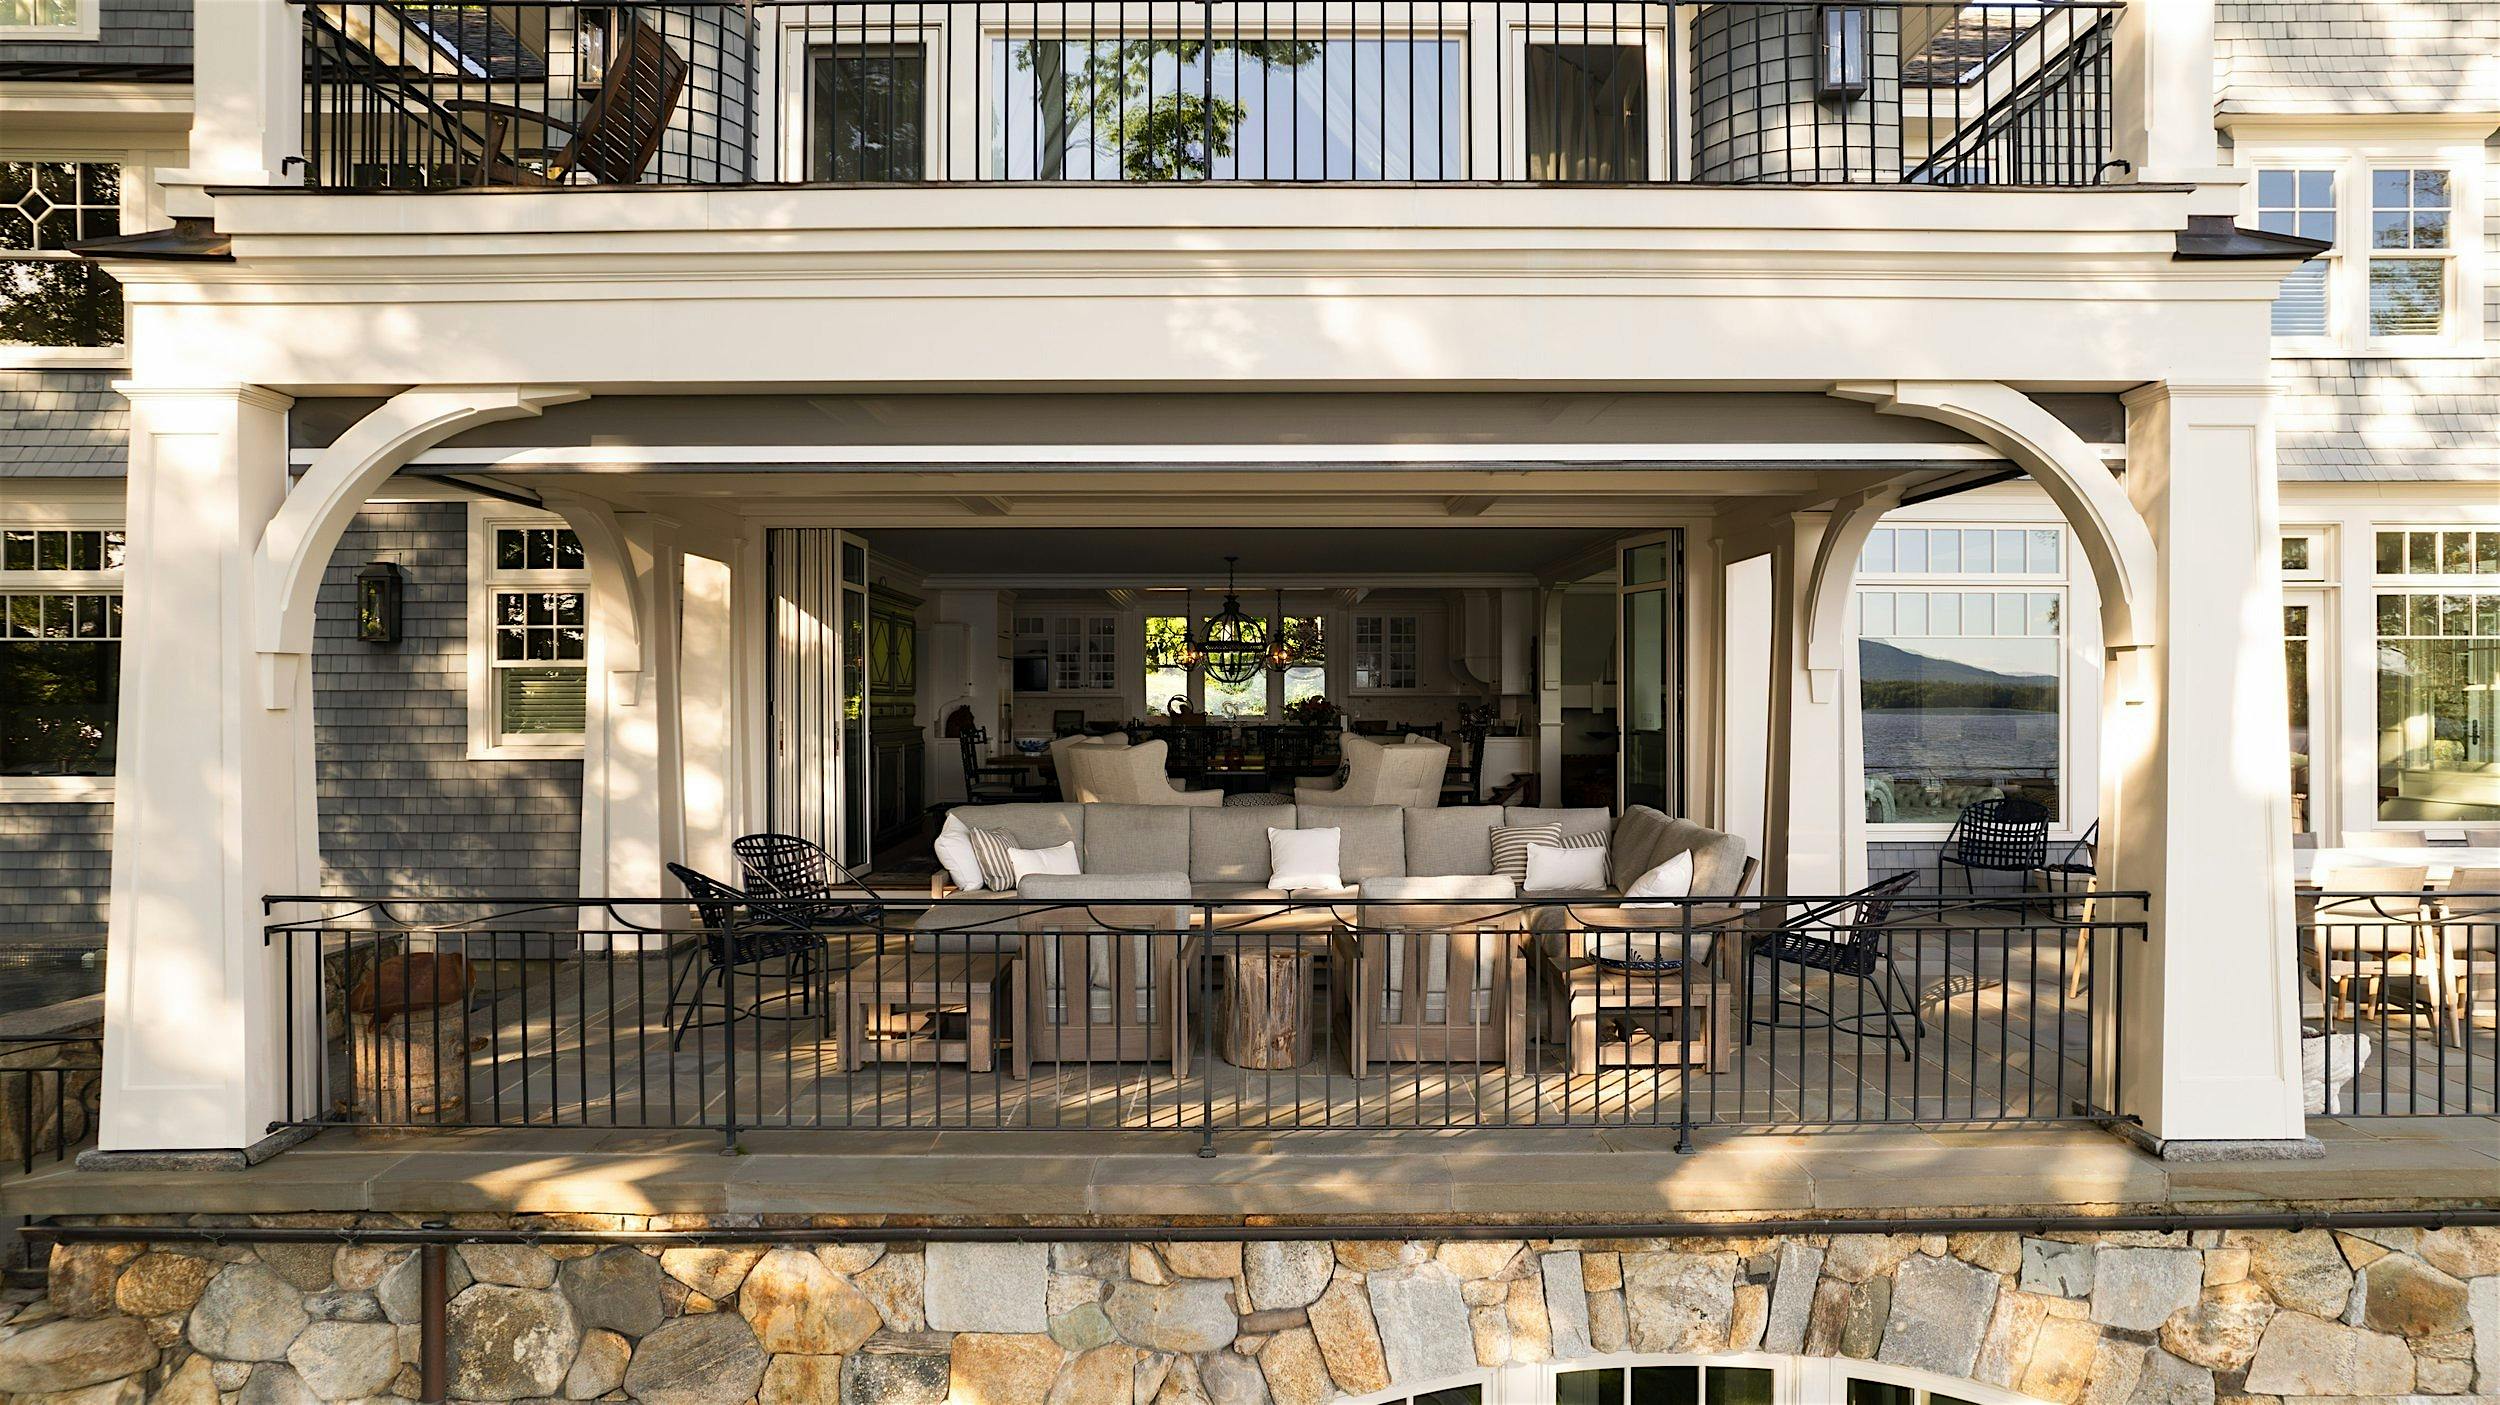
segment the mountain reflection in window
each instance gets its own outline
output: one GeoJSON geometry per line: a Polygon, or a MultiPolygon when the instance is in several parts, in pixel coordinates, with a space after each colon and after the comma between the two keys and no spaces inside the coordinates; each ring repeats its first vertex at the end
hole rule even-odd
{"type": "Polygon", "coordinates": [[[2061,594],[2051,591],[1898,590],[1861,592],[1861,703],[1867,819],[1876,824],[1948,823],[1974,800],[2016,794],[2057,813],[2060,753],[2061,594]]]}

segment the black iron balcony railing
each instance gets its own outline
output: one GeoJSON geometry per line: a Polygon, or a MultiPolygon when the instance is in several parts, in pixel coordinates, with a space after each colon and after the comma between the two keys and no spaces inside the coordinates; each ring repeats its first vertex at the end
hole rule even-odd
{"type": "Polygon", "coordinates": [[[755,1129],[1164,1132],[1190,1136],[1205,1151],[1228,1132],[1517,1128],[1653,1130],[1680,1146],[1699,1128],[2108,1122],[2120,1118],[2122,946],[2143,938],[2142,895],[1942,897],[1870,892],[1844,897],[1675,902],[1637,911],[1528,901],[942,902],[923,912],[873,904],[820,912],[782,902],[688,916],[684,903],[274,900],[323,910],[267,931],[285,959],[295,1126],[709,1128],[734,1141],[755,1129]]]}
{"type": "Polygon", "coordinates": [[[2119,0],[1629,3],[1534,0],[984,0],[980,3],[855,3],[850,0],[654,0],[628,5],[297,0],[304,17],[304,162],[308,185],[335,190],[964,182],[1515,182],[1584,185],[1817,184],[2090,187],[2111,177],[2111,40],[2119,0]]]}
{"type": "Polygon", "coordinates": [[[2412,890],[2332,891],[2302,895],[2297,958],[2301,973],[2304,1079],[2310,1112],[2349,1117],[2500,1115],[2500,1008],[2500,891],[2491,891],[2488,869],[2449,890],[2424,890],[2424,869],[2410,870],[2412,890]]]}

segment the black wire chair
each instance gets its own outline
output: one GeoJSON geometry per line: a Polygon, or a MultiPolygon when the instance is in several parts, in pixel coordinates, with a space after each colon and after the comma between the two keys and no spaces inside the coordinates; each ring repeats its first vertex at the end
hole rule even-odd
{"type": "Polygon", "coordinates": [[[1754,1026],[1804,1030],[1827,1028],[1861,1038],[1878,1036],[1865,1023],[1878,1012],[1886,1024],[1883,1033],[1909,1058],[1912,1047],[1899,1028],[1899,1017],[1907,1015],[1918,1038],[1925,1034],[1915,993],[1892,962],[1886,939],[1893,901],[1915,882],[1917,873],[1901,873],[1798,915],[1753,943],[1752,958],[1770,963],[1767,979],[1772,998],[1771,1016],[1749,1018],[1746,1039],[1750,1044],[1754,1026]],[[1792,1000],[1781,997],[1778,983],[1782,964],[1826,973],[1834,982],[1852,978],[1873,995],[1879,1010],[1867,1013],[1862,993],[1857,1014],[1840,1015],[1803,997],[1792,1000]],[[1781,1006],[1797,1005],[1803,1013],[1797,1024],[1781,1024],[1777,1017],[1781,1006]],[[1896,989],[1902,998],[1897,1007],[1893,998],[1896,989]],[[1840,936],[1817,935],[1837,930],[1840,936]]]}
{"type": "Polygon", "coordinates": [[[716,978],[720,984],[718,1003],[725,1023],[740,1012],[733,1001],[732,981],[737,971],[782,962],[798,990],[756,999],[742,1012],[750,1018],[789,1018],[764,1014],[759,1008],[768,1001],[797,997],[801,1018],[818,1012],[820,1002],[817,991],[824,965],[824,943],[812,932],[775,923],[762,925],[747,894],[685,865],[670,863],[666,868],[685,890],[704,933],[691,947],[689,960],[672,972],[665,1017],[672,1021],[671,1051],[675,1052],[706,1006],[705,993],[716,978]],[[684,1003],[684,1015],[677,1014],[686,975],[699,972],[692,991],[684,1003]]]}
{"type": "Polygon", "coordinates": [[[747,901],[757,920],[790,929],[818,932],[828,928],[872,923],[883,900],[859,873],[833,859],[821,846],[802,837],[770,832],[737,837],[730,845],[747,881],[747,901]],[[861,904],[834,894],[834,879],[868,894],[871,903],[861,904]]]}
{"type": "Polygon", "coordinates": [[[1977,897],[1977,872],[2016,873],[2025,877],[2046,867],[2050,817],[2045,807],[2021,797],[2006,796],[1977,801],[1963,808],[1938,850],[1935,888],[1940,895],[1947,891],[1945,875],[1948,864],[1963,870],[1966,891],[1977,897]]]}

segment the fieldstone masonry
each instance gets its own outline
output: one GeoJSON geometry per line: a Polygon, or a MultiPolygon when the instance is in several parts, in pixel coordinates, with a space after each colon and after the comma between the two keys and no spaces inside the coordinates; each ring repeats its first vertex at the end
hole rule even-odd
{"type": "MultiPolygon", "coordinates": [[[[1620,1352],[1834,1354],[1940,1371],[2060,1405],[2294,1405],[2298,1402],[2500,1397],[2500,1229],[2360,1231],[1781,1236],[1723,1239],[844,1244],[666,1248],[473,1243],[451,1255],[447,1346],[453,1399],[477,1402],[627,1400],[650,1405],[1102,1405],[1310,1405],[1491,1366],[1620,1352]]],[[[47,1288],[0,1298],[0,1405],[282,1405],[414,1398],[421,1341],[415,1252],[363,1245],[167,1245],[67,1245],[54,1251],[47,1288]]],[[[462,1218],[464,1229],[766,1229],[764,1219],[571,1215],[462,1218]]],[[[266,1217],[253,1224],[346,1227],[341,1217],[266,1217]]],[[[769,1227],[839,1227],[794,1216],[769,1227]]]]}

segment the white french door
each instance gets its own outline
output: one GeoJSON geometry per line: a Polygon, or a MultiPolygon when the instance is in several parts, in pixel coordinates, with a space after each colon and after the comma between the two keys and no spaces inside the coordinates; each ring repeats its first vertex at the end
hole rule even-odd
{"type": "Polygon", "coordinates": [[[1618,809],[1644,804],[1671,815],[1684,814],[1683,743],[1685,710],[1683,660],[1683,556],[1681,531],[1666,531],[1618,542],[1617,575],[1620,602],[1617,651],[1619,696],[1618,809]]]}
{"type": "Polygon", "coordinates": [[[767,533],[767,573],[771,588],[773,626],[768,655],[772,763],[769,771],[768,808],[772,829],[816,841],[841,862],[864,869],[870,858],[874,754],[867,743],[869,719],[866,670],[868,544],[858,535],[829,528],[773,529],[767,533]]]}

